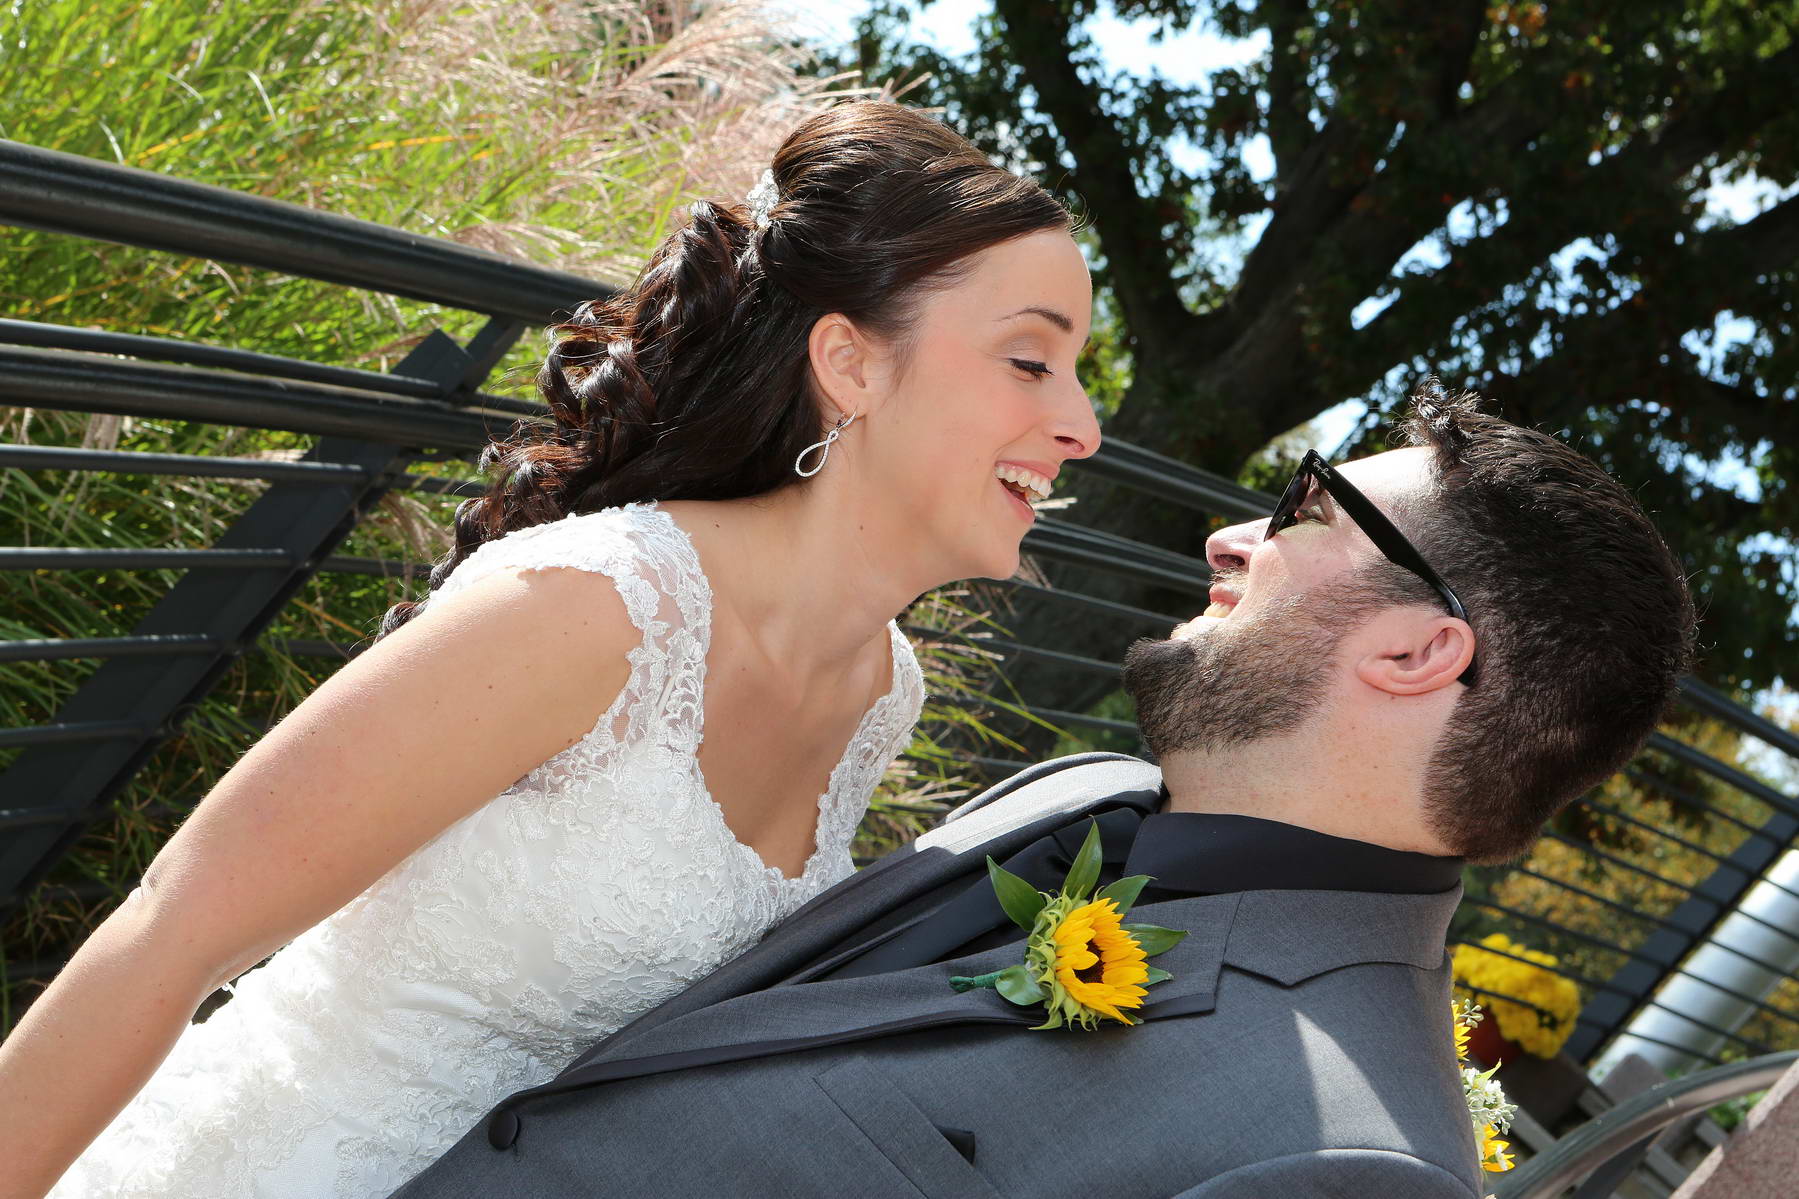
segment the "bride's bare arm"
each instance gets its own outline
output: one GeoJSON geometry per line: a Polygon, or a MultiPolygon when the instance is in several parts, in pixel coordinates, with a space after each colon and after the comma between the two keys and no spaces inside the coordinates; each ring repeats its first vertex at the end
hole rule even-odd
{"type": "Polygon", "coordinates": [[[0,1048],[0,1199],[41,1196],[152,1074],[205,996],[356,896],[408,854],[588,732],[627,680],[626,654],[640,639],[608,579],[579,570],[561,568],[487,577],[440,602],[336,672],[228,771],[152,863],[140,887],[93,933],[0,1048]]]}

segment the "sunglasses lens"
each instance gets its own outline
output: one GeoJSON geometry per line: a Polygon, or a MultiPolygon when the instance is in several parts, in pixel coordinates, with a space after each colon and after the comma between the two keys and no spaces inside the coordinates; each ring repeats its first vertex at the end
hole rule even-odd
{"type": "Polygon", "coordinates": [[[1296,471],[1275,507],[1269,526],[1270,536],[1293,523],[1293,516],[1310,490],[1311,484],[1310,472],[1303,466],[1296,471]]]}

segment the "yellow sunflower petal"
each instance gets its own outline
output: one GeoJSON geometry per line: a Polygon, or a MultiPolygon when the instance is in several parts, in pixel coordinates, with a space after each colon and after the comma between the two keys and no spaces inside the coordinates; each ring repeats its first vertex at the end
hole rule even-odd
{"type": "Polygon", "coordinates": [[[1102,975],[1102,981],[1109,986],[1127,986],[1144,983],[1148,977],[1147,967],[1139,963],[1118,963],[1107,966],[1102,975]]]}

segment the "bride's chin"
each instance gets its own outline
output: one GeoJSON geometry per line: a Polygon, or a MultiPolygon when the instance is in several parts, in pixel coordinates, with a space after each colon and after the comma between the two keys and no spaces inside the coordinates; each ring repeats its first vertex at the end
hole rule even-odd
{"type": "Polygon", "coordinates": [[[1004,581],[1018,574],[1022,558],[1021,540],[1007,548],[1004,552],[994,554],[978,572],[972,572],[961,577],[973,578],[977,577],[1004,581]]]}
{"type": "Polygon", "coordinates": [[[991,540],[984,545],[976,546],[965,543],[957,548],[959,552],[945,553],[933,563],[931,572],[939,581],[932,586],[939,586],[968,579],[984,579],[1003,580],[1013,577],[1018,571],[1022,558],[1021,546],[1017,543],[997,545],[991,540]]]}

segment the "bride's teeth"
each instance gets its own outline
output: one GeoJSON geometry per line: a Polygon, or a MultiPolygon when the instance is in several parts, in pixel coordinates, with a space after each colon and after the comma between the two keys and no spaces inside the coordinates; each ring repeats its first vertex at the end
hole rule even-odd
{"type": "Polygon", "coordinates": [[[1026,498],[1032,502],[1041,502],[1048,499],[1051,493],[1051,481],[1046,477],[1018,466],[1003,464],[995,468],[995,475],[1002,481],[1016,484],[1028,493],[1026,498]]]}

